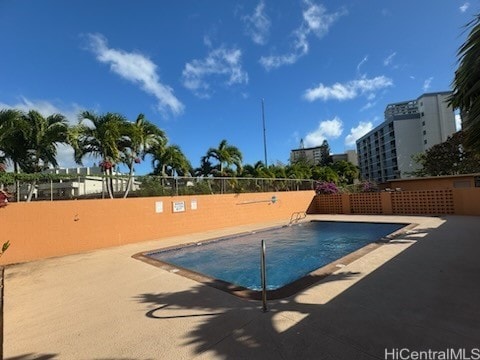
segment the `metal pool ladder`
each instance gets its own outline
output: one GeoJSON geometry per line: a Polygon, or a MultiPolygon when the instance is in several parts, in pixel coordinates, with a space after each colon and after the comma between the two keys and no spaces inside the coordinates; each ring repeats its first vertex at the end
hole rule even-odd
{"type": "Polygon", "coordinates": [[[262,312],[267,312],[267,300],[266,279],[266,249],[265,240],[262,240],[261,243],[261,273],[262,295],[262,312]]]}
{"type": "Polygon", "coordinates": [[[293,212],[290,219],[289,224],[289,225],[293,225],[291,224],[296,223],[301,220],[306,218],[307,215],[306,212],[293,212]]]}

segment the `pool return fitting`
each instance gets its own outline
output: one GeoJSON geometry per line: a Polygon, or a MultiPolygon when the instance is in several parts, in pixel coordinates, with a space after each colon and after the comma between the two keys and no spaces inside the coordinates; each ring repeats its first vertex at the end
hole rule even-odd
{"type": "Polygon", "coordinates": [[[261,273],[262,295],[262,312],[266,312],[268,311],[267,306],[267,300],[266,279],[266,249],[265,240],[261,240],[261,273]]]}

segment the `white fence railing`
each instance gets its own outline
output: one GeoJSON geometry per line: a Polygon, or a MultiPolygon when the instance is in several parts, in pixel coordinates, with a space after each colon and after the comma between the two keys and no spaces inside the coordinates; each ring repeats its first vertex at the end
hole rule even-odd
{"type": "MultiPolygon", "coordinates": [[[[128,197],[166,196],[205,194],[219,194],[257,192],[290,191],[313,190],[316,182],[310,179],[247,178],[241,177],[173,177],[149,176],[136,176],[130,184],[130,188],[128,192],[128,197]]],[[[38,179],[34,182],[17,180],[12,183],[3,184],[4,189],[10,194],[10,201],[25,201],[34,186],[32,200],[60,200],[98,198],[108,198],[107,181],[111,183],[115,199],[123,197],[127,189],[129,177],[120,175],[109,178],[102,176],[79,176],[50,179],[38,179]]]]}

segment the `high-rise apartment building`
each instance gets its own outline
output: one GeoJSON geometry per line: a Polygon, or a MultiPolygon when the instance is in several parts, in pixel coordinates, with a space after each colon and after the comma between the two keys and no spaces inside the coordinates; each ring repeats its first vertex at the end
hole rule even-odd
{"type": "Polygon", "coordinates": [[[362,179],[382,182],[393,179],[409,177],[409,173],[418,169],[418,164],[412,159],[413,155],[423,152],[434,145],[446,141],[448,136],[452,135],[456,130],[454,112],[452,107],[448,105],[447,98],[452,92],[423,93],[418,99],[390,104],[385,109],[385,121],[356,141],[359,166],[362,179]]]}

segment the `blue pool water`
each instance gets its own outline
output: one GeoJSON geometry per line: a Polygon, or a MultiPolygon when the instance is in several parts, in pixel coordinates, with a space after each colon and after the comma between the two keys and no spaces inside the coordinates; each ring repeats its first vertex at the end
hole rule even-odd
{"type": "Polygon", "coordinates": [[[305,276],[311,272],[340,258],[405,226],[406,224],[335,222],[312,221],[292,226],[277,228],[218,240],[199,245],[192,245],[176,249],[157,252],[148,254],[149,257],[180,267],[253,290],[261,290],[260,274],[261,240],[266,242],[267,290],[275,290],[305,276]]]}

